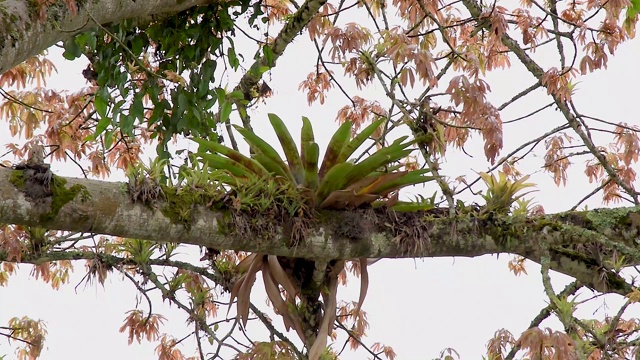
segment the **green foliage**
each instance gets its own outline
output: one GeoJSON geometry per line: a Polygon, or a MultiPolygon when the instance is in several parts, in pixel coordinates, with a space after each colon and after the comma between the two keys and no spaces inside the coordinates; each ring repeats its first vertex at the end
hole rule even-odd
{"type": "Polygon", "coordinates": [[[167,159],[156,158],[149,160],[149,166],[145,165],[145,163],[141,162],[136,164],[128,169],[126,173],[129,181],[134,181],[141,178],[148,177],[159,182],[163,182],[162,180],[166,177],[165,170],[169,162],[167,159]]]}
{"type": "Polygon", "coordinates": [[[494,174],[490,174],[482,172],[480,176],[487,186],[487,193],[482,195],[486,202],[486,206],[483,211],[487,213],[492,212],[504,213],[509,211],[513,203],[519,200],[524,196],[530,193],[531,191],[522,194],[518,194],[520,191],[526,188],[536,186],[532,183],[524,183],[529,177],[528,175],[521,178],[516,181],[509,180],[506,174],[500,171],[497,179],[494,174]]]}
{"type": "MultiPolygon", "coordinates": [[[[269,119],[277,135],[285,155],[286,162],[271,145],[247,129],[235,127],[252,149],[253,156],[249,157],[216,142],[202,139],[193,139],[200,144],[199,151],[193,155],[197,161],[217,169],[225,169],[229,175],[221,177],[211,174],[215,181],[220,181],[236,189],[244,188],[245,195],[253,205],[266,206],[275,197],[286,198],[292,195],[279,193],[282,184],[289,184],[291,189],[296,189],[310,204],[324,208],[339,209],[358,206],[380,200],[403,187],[433,180],[433,177],[424,175],[430,170],[406,171],[390,171],[389,167],[408,155],[414,142],[406,142],[406,137],[401,138],[357,163],[353,163],[346,161],[381,124],[383,120],[376,121],[350,140],[352,123],[346,122],[338,129],[331,139],[320,167],[319,166],[319,147],[315,140],[310,120],[304,117],[301,135],[301,145],[299,150],[283,121],[274,114],[269,114],[269,119]]],[[[294,206],[291,202],[290,211],[294,211],[294,206]]],[[[386,205],[393,206],[392,202],[386,205]]]]}
{"type": "Polygon", "coordinates": [[[627,17],[631,18],[635,18],[640,12],[640,0],[630,0],[630,4],[627,8],[627,17]]]}
{"type": "MultiPolygon", "coordinates": [[[[409,202],[402,201],[398,201],[393,207],[394,210],[400,212],[408,212],[425,211],[433,209],[436,207],[436,201],[435,201],[437,193],[434,193],[432,197],[426,198],[421,195],[416,195],[414,201],[407,201],[409,202]]],[[[378,204],[374,204],[375,208],[378,204]]]]}
{"type": "Polygon", "coordinates": [[[576,302],[570,301],[566,298],[554,298],[554,304],[556,308],[556,314],[560,320],[564,324],[569,324],[573,322],[574,316],[573,315],[576,309],[576,302]]]}
{"type": "MultiPolygon", "coordinates": [[[[217,102],[228,116],[231,103],[220,97],[211,85],[216,82],[214,75],[219,61],[227,60],[232,67],[237,67],[238,59],[232,39],[235,18],[250,10],[255,12],[259,7],[252,7],[249,0],[233,1],[193,7],[173,16],[155,21],[148,25],[141,25],[133,20],[125,20],[106,28],[102,27],[79,34],[64,43],[66,59],[74,59],[84,55],[91,61],[91,69],[87,69],[98,86],[94,99],[95,110],[99,120],[91,139],[104,135],[106,149],[112,145],[114,133],[132,137],[137,126],[153,130],[151,137],[160,140],[157,150],[160,156],[167,158],[166,143],[176,134],[193,135],[216,140],[218,135],[214,132],[219,121],[214,114],[218,111],[217,102]],[[188,79],[182,78],[183,74],[188,74],[188,79]]],[[[250,18],[250,23],[264,14],[260,11],[250,18]]]]}
{"type": "Polygon", "coordinates": [[[247,179],[238,182],[234,188],[236,192],[236,197],[243,200],[238,202],[235,205],[236,210],[245,211],[255,210],[259,213],[265,213],[276,203],[286,211],[289,216],[294,216],[303,202],[297,189],[292,187],[282,186],[270,176],[262,178],[250,175],[247,179]]]}
{"type": "Polygon", "coordinates": [[[191,226],[192,214],[193,209],[197,206],[203,206],[219,198],[219,194],[215,188],[207,188],[201,189],[188,186],[183,186],[178,188],[169,186],[162,186],[162,190],[165,200],[164,206],[159,210],[174,223],[178,224],[182,224],[188,228],[191,226]]]}
{"type": "Polygon", "coordinates": [[[159,244],[155,242],[141,239],[131,239],[127,238],[121,245],[120,251],[124,251],[131,257],[133,261],[139,264],[146,264],[151,258],[157,249],[161,248],[159,244]]]}

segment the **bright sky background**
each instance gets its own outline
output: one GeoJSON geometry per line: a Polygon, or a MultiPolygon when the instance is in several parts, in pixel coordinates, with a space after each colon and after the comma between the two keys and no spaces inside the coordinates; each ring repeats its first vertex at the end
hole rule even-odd
{"type": "MultiPolygon", "coordinates": [[[[382,260],[370,268],[370,288],[364,304],[371,327],[364,342],[370,345],[378,341],[394,347],[399,359],[435,358],[443,348],[451,347],[458,351],[462,359],[480,359],[488,339],[500,328],[507,328],[517,337],[546,304],[537,263],[527,262],[528,275],[516,277],[507,269],[508,255],[498,257],[382,260]]],[[[10,278],[9,287],[0,288],[0,325],[4,325],[10,317],[27,315],[47,322],[48,337],[42,359],[93,360],[130,359],[153,359],[156,343],[127,344],[127,336],[118,332],[127,312],[136,305],[136,289],[117,274],[111,276],[105,287],[74,287],[85,274],[83,262],[77,264],[70,284],[55,292],[50,286],[29,277],[29,267],[23,266],[19,275],[10,278]]],[[[324,106],[307,107],[306,96],[296,88],[313,68],[315,53],[310,51],[308,39],[305,34],[293,43],[267,79],[275,94],[252,114],[252,124],[259,135],[277,144],[276,137],[266,119],[266,112],[275,112],[289,124],[292,134],[298,133],[303,115],[311,118],[321,150],[338,124],[334,121],[337,110],[345,104],[345,98],[337,91],[332,92],[324,106]]],[[[640,56],[640,41],[632,40],[622,45],[609,63],[609,70],[582,77],[575,98],[582,113],[616,122],[640,123],[637,113],[638,60],[640,56]]],[[[569,173],[577,177],[566,187],[556,188],[550,175],[539,171],[543,161],[540,157],[530,160],[522,171],[531,174],[540,191],[531,195],[550,213],[568,209],[593,189],[583,175],[583,163],[577,162],[569,173]]],[[[553,109],[549,109],[517,125],[506,128],[504,154],[523,142],[560,124],[562,120],[553,109]]],[[[497,106],[534,82],[532,77],[514,60],[514,68],[491,75],[493,85],[491,98],[497,106]]],[[[472,180],[475,172],[487,169],[480,143],[476,142],[466,149],[474,159],[453,151],[447,157],[443,173],[453,178],[464,173],[472,180]]],[[[80,73],[85,65],[84,61],[68,62],[55,55],[58,72],[48,84],[55,89],[76,89],[86,84],[80,73]]],[[[166,314],[170,321],[160,330],[178,337],[184,335],[184,315],[157,300],[153,310],[166,314]]],[[[580,314],[587,317],[601,317],[616,311],[620,296],[607,296],[580,310],[580,314]]],[[[543,96],[529,96],[502,114],[504,120],[527,114],[543,96]]],[[[348,287],[339,289],[339,299],[357,301],[359,283],[353,280],[348,287]]],[[[82,176],[75,165],[55,163],[52,168],[56,174],[68,176],[82,176]]],[[[347,85],[352,94],[377,98],[386,105],[379,86],[372,86],[361,92],[347,85]]],[[[256,281],[253,297],[255,304],[265,310],[260,281],[256,281]]],[[[556,273],[553,277],[555,289],[560,290],[572,279],[556,273]]],[[[403,193],[430,196],[435,189],[430,185],[427,189],[417,188],[403,193]]],[[[0,354],[13,359],[13,348],[0,340],[0,354]]],[[[362,359],[366,354],[345,352],[344,359],[362,359]]],[[[196,352],[192,342],[181,348],[186,356],[196,352]]],[[[640,317],[640,309],[636,307],[627,312],[628,316],[640,317]]],[[[587,202],[590,208],[601,206],[596,198],[587,202]]],[[[581,300],[588,298],[591,293],[582,290],[581,300]]],[[[7,128],[0,124],[0,134],[7,134],[7,128]]],[[[114,175],[110,181],[122,180],[121,176],[114,175]]],[[[542,145],[535,154],[543,156],[542,145]]],[[[281,324],[281,319],[273,317],[276,324],[281,324]]],[[[546,321],[543,326],[558,324],[546,321]]],[[[246,52],[248,60],[253,52],[246,52]]],[[[141,308],[147,310],[143,300],[141,308]]]]}

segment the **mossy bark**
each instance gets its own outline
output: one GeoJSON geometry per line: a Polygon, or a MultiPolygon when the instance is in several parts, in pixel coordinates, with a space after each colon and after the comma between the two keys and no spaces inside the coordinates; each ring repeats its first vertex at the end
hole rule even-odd
{"type": "Polygon", "coordinates": [[[565,273],[595,288],[623,293],[629,289],[616,276],[606,272],[605,282],[594,280],[604,260],[623,254],[627,265],[640,265],[640,250],[638,244],[640,225],[640,208],[599,209],[588,211],[575,211],[529,218],[508,216],[476,217],[470,214],[453,219],[435,216],[429,212],[388,214],[371,210],[325,211],[318,214],[303,240],[293,247],[289,241],[281,219],[272,219],[274,232],[269,236],[254,237],[237,233],[233,217],[223,210],[210,210],[197,203],[191,205],[189,225],[162,210],[167,204],[161,200],[153,206],[131,202],[124,184],[84,179],[58,178],[65,188],[56,207],[44,209],[31,201],[14,184],[18,179],[12,170],[0,168],[0,222],[4,223],[43,227],[54,230],[80,231],[134,238],[199,245],[217,249],[229,249],[324,261],[335,259],[463,256],[470,257],[500,253],[519,254],[538,263],[543,253],[540,245],[542,236],[550,247],[552,255],[552,269],[565,273]],[[348,226],[358,228],[357,232],[344,231],[348,226]]]}

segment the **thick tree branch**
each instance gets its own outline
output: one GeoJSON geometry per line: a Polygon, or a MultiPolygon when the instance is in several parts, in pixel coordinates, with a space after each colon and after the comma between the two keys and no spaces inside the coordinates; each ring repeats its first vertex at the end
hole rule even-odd
{"type": "Polygon", "coordinates": [[[499,216],[489,218],[466,214],[454,218],[440,217],[433,213],[393,213],[363,209],[347,211],[323,211],[316,217],[317,221],[310,226],[303,241],[292,247],[287,225],[268,218],[261,220],[273,222],[274,236],[251,236],[234,231],[236,223],[226,210],[215,211],[196,206],[192,209],[190,226],[174,222],[164,211],[168,205],[160,200],[151,206],[132,202],[125,184],[83,179],[63,178],[67,189],[81,189],[74,197],[61,204],[59,199],[32,199],[14,185],[17,171],[0,168],[0,223],[16,224],[41,227],[49,229],[95,233],[165,242],[175,242],[205,246],[211,248],[228,249],[318,260],[363,258],[434,257],[456,256],[473,257],[487,254],[506,253],[518,254],[537,262],[541,259],[540,237],[544,235],[551,250],[551,269],[573,276],[581,282],[601,291],[627,294],[631,288],[621,277],[606,268],[600,259],[608,259],[614,254],[624,255],[628,265],[640,265],[640,252],[637,245],[640,212],[639,208],[624,208],[562,213],[531,218],[499,216]],[[52,213],[52,202],[60,209],[52,213]]]}
{"type": "Polygon", "coordinates": [[[186,0],[182,1],[168,0],[148,0],[142,1],[120,0],[103,0],[81,1],[77,14],[73,14],[64,1],[55,1],[45,10],[46,20],[40,21],[40,12],[37,6],[38,2],[23,0],[8,0],[0,2],[0,73],[7,71],[30,57],[40,53],[58,42],[63,41],[80,32],[97,26],[89,18],[90,13],[97,22],[104,25],[126,19],[137,19],[142,22],[151,21],[154,17],[170,15],[185,10],[194,6],[211,4],[213,0],[186,0]]]}

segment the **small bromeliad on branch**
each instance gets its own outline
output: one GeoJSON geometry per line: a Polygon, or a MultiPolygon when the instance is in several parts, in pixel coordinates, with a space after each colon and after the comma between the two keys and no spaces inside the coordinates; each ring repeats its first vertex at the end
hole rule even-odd
{"type": "MultiPolygon", "coordinates": [[[[309,119],[304,118],[301,133],[301,145],[299,150],[282,120],[274,114],[269,114],[270,121],[277,135],[285,155],[286,162],[272,146],[251,131],[240,127],[235,127],[251,147],[251,158],[216,142],[194,139],[200,146],[199,151],[193,154],[194,159],[212,170],[212,176],[218,181],[236,189],[255,183],[255,179],[271,179],[284,187],[297,190],[301,198],[300,208],[341,210],[356,208],[368,204],[375,207],[384,206],[392,209],[398,204],[401,211],[403,204],[398,203],[398,190],[404,187],[431,181],[435,177],[426,175],[430,170],[400,171],[397,163],[411,153],[415,141],[406,141],[407,137],[403,137],[358,162],[348,161],[354,152],[382,125],[384,119],[375,121],[351,139],[352,122],[343,123],[330,140],[323,159],[319,163],[319,151],[309,119]]],[[[231,300],[238,299],[238,315],[245,326],[249,315],[250,293],[257,273],[261,271],[267,293],[277,313],[282,316],[286,329],[293,328],[306,345],[310,359],[318,359],[325,350],[328,336],[333,329],[337,303],[336,299],[338,276],[344,267],[344,261],[329,261],[323,264],[303,259],[284,258],[263,254],[251,254],[236,266],[238,277],[231,292],[231,300]],[[323,305],[319,306],[318,297],[323,297],[323,305]],[[306,321],[315,316],[316,321],[306,321]]],[[[359,314],[368,286],[367,259],[358,259],[361,271],[361,286],[359,300],[355,312],[359,314]]],[[[295,216],[297,211],[290,211],[290,216],[295,216]]]]}

